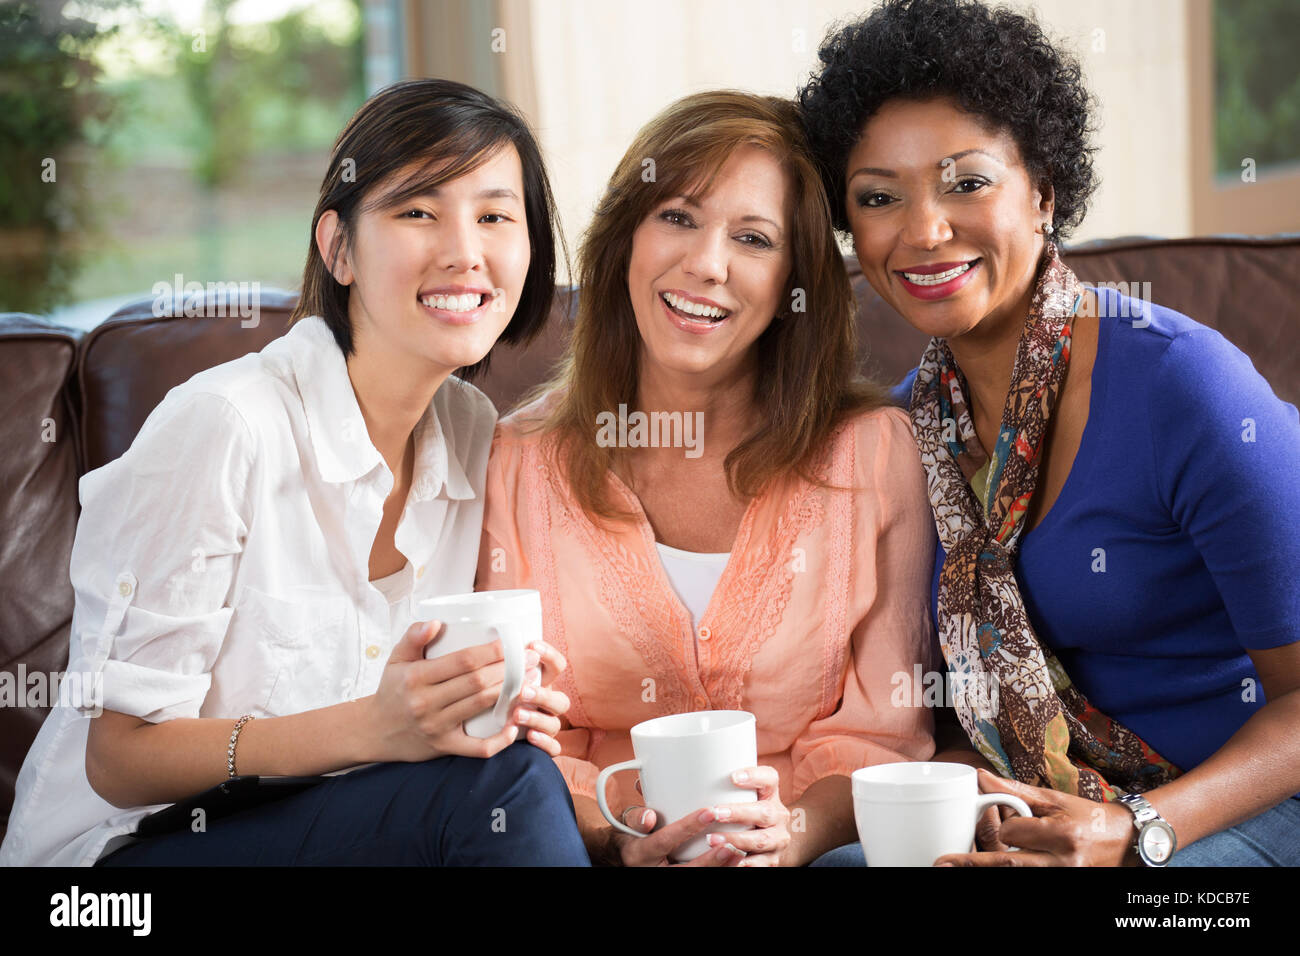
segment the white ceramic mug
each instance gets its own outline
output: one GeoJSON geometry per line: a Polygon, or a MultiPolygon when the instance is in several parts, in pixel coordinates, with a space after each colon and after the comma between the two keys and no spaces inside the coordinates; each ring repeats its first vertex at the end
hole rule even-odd
{"type": "Polygon", "coordinates": [[[976,824],[985,809],[996,804],[1008,805],[1024,816],[1033,816],[1029,806],[1018,797],[1002,793],[980,794],[976,769],[967,765],[938,762],[900,762],[862,768],[851,774],[856,825],[868,867],[907,866],[930,866],[942,855],[971,852],[976,824]]]}
{"type": "MultiPolygon", "coordinates": [[[[737,787],[731,781],[732,772],[757,766],[755,717],[744,711],[701,711],[658,717],[632,726],[630,735],[636,759],[607,766],[600,772],[596,784],[597,800],[602,814],[615,828],[637,837],[647,836],[616,819],[606,801],[605,784],[616,771],[637,769],[645,805],[655,811],[660,826],[674,822],[689,814],[712,806],[757,801],[756,790],[737,787]]],[[[691,860],[708,850],[708,832],[749,830],[746,824],[718,823],[673,851],[672,858],[680,862],[691,860]]]]}
{"type": "Polygon", "coordinates": [[[417,603],[417,620],[441,620],[445,625],[445,631],[425,647],[425,657],[431,659],[499,639],[503,648],[505,671],[502,689],[494,706],[463,722],[466,734],[478,738],[487,738],[501,731],[506,725],[512,704],[522,689],[525,679],[527,645],[542,638],[542,610],[539,591],[534,590],[499,590],[428,598],[417,603]]]}

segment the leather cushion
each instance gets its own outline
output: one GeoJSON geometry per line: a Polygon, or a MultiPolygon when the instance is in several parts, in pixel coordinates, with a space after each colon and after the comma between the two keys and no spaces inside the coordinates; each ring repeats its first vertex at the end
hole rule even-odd
{"type": "Polygon", "coordinates": [[[0,436],[4,451],[0,458],[0,574],[0,667],[21,697],[16,706],[0,706],[0,834],[12,802],[14,784],[24,756],[45,717],[47,707],[27,707],[24,674],[58,672],[65,666],[74,597],[67,572],[78,513],[76,428],[66,386],[74,366],[78,336],[28,315],[0,314],[0,436]]]}

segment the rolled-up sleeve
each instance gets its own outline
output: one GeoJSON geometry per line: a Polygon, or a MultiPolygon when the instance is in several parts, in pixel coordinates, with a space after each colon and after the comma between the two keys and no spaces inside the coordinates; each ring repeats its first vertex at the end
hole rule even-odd
{"type": "Polygon", "coordinates": [[[928,759],[934,752],[932,711],[910,693],[918,671],[933,672],[933,626],[929,606],[930,579],[936,538],[926,488],[925,478],[905,414],[893,409],[859,428],[856,452],[853,560],[850,607],[860,609],[851,629],[851,646],[838,707],[829,715],[811,722],[792,747],[793,789],[796,799],[812,784],[830,775],[850,776],[855,769],[881,763],[928,759]],[[898,693],[905,681],[907,694],[898,693]]]}
{"type": "Polygon", "coordinates": [[[70,579],[76,594],[69,669],[93,676],[103,708],[157,722],[198,716],[211,684],[211,671],[223,644],[232,613],[230,589],[252,517],[246,492],[254,463],[253,438],[243,417],[223,396],[209,393],[173,391],[151,414],[127,452],[117,460],[84,476],[79,487],[82,507],[70,563],[70,579]]]}

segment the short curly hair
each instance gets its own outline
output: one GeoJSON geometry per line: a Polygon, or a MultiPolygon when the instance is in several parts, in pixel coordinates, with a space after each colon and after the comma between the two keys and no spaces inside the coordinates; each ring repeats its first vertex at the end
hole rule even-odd
{"type": "Polygon", "coordinates": [[[1094,99],[1084,86],[1078,59],[1054,47],[1034,19],[1005,8],[990,8],[974,0],[887,0],[867,17],[832,30],[819,49],[821,68],[797,94],[802,120],[820,165],[838,230],[849,231],[845,205],[846,161],[865,124],[886,102],[898,98],[916,100],[948,95],[962,108],[1014,137],[1033,183],[1050,182],[1055,196],[1053,222],[1056,238],[1064,238],[1083,220],[1088,200],[1097,187],[1090,142],[1094,99]]]}

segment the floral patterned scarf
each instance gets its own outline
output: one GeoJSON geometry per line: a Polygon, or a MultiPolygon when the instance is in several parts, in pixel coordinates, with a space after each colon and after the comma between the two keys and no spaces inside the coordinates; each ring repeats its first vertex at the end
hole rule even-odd
{"type": "Polygon", "coordinates": [[[996,445],[990,458],[979,442],[966,399],[967,385],[944,339],[932,338],[922,360],[911,396],[911,423],[926,471],[933,513],[947,558],[938,583],[939,638],[953,685],[953,705],[973,744],[1003,776],[1100,801],[1157,787],[1180,773],[1135,734],[1093,707],[1071,681],[1051,649],[1039,641],[1027,615],[1013,570],[1015,553],[1038,478],[1040,449],[1069,361],[1073,319],[1083,298],[1083,286],[1048,242],[1017,354],[996,445]],[[978,500],[970,481],[987,464],[984,501],[978,500]]]}

